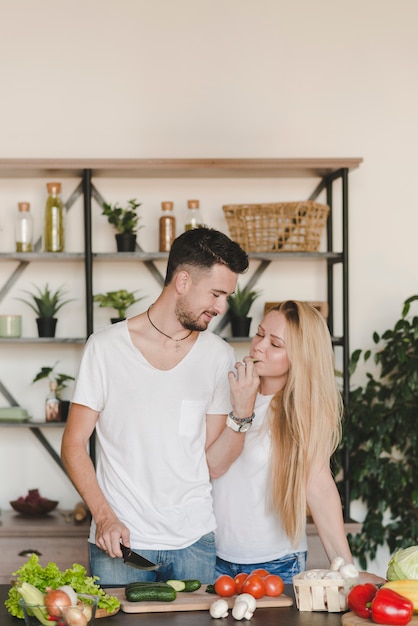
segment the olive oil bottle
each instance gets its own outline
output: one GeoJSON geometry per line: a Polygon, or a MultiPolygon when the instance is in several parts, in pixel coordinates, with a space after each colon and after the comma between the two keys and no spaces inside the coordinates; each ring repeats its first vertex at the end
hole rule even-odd
{"type": "Polygon", "coordinates": [[[197,228],[203,226],[203,221],[202,216],[200,210],[200,205],[199,200],[188,200],[187,205],[188,207],[185,227],[185,231],[197,228]]]}
{"type": "Polygon", "coordinates": [[[61,194],[61,183],[47,183],[48,198],[46,202],[45,214],[43,247],[45,252],[63,252],[65,247],[64,238],[64,209],[60,194],[61,194]]]}

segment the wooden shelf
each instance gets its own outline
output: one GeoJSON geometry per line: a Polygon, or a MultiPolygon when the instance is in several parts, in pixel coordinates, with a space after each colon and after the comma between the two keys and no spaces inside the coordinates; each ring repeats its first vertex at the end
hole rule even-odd
{"type": "Polygon", "coordinates": [[[51,176],[68,177],[82,177],[84,169],[91,170],[92,177],[185,178],[264,178],[286,178],[325,177],[344,168],[351,170],[356,169],[362,162],[362,158],[282,158],[248,159],[162,159],[0,159],[0,178],[26,178],[51,176]]]}

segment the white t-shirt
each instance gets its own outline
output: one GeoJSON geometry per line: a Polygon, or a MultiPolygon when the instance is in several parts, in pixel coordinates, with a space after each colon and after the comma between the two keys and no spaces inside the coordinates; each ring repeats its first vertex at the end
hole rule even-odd
{"type": "MultiPolygon", "coordinates": [[[[235,361],[232,348],[223,340],[209,331],[201,332],[192,348],[179,364],[167,371],[158,370],[151,366],[131,341],[126,321],[104,328],[90,336],[85,348],[72,402],[87,406],[101,413],[96,426],[97,440],[97,479],[108,501],[118,516],[131,531],[131,547],[146,549],[179,549],[188,546],[216,527],[209,474],[205,455],[206,415],[227,413],[230,409],[228,374],[235,361]]],[[[93,520],[89,540],[94,543],[95,525],[93,520]]]]}
{"type": "Polygon", "coordinates": [[[265,396],[258,394],[255,407],[255,417],[252,426],[245,436],[244,450],[222,477],[212,480],[213,488],[214,508],[217,525],[216,539],[218,556],[227,561],[240,564],[258,563],[277,559],[297,551],[305,551],[307,547],[306,535],[302,537],[298,547],[293,546],[271,506],[270,493],[270,437],[268,421],[268,408],[273,395],[265,396]]]}

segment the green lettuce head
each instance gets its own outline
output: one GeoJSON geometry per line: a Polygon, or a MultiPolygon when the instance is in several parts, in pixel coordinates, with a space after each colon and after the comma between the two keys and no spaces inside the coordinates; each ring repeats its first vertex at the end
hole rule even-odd
{"type": "Polygon", "coordinates": [[[389,581],[394,580],[418,579],[418,547],[416,545],[397,551],[390,559],[386,576],[389,581]]]}

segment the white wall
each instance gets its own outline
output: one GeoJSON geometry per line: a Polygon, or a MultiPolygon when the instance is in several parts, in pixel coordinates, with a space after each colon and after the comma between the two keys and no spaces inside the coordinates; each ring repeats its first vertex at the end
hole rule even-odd
{"type": "MultiPolygon", "coordinates": [[[[399,316],[403,300],[417,292],[416,235],[418,224],[416,205],[416,147],[418,143],[418,86],[416,78],[418,4],[413,0],[352,0],[347,4],[332,0],[125,0],[0,0],[0,70],[1,82],[0,129],[0,157],[364,157],[364,164],[350,176],[350,311],[351,349],[370,347],[372,331],[387,329],[399,316]]],[[[157,192],[155,183],[127,181],[102,181],[101,191],[112,201],[137,196],[143,203],[143,215],[152,241],[161,200],[174,199],[180,223],[186,199],[198,193],[215,226],[223,223],[219,207],[227,201],[282,200],[288,195],[305,197],[311,187],[303,180],[299,189],[276,183],[217,186],[201,181],[162,181],[157,192]]],[[[26,429],[2,429],[0,433],[0,471],[2,478],[0,507],[9,509],[9,500],[36,486],[49,497],[57,497],[63,507],[71,507],[78,498],[72,487],[26,429]]],[[[0,368],[8,371],[8,388],[35,409],[43,403],[44,389],[29,384],[38,367],[59,360],[67,374],[77,365],[78,349],[63,354],[54,346],[48,353],[16,348],[16,358],[6,360],[2,346],[0,368]]],[[[17,201],[31,200],[39,235],[46,181],[0,181],[0,250],[12,249],[13,222],[17,201]]],[[[262,286],[265,301],[280,292],[285,297],[318,298],[312,286],[316,279],[307,276],[302,290],[291,294],[292,283],[268,271],[262,286]]],[[[44,277],[50,268],[29,269],[18,289],[44,277]]],[[[80,267],[65,270],[71,290],[81,299],[77,285],[80,267]]],[[[149,298],[138,305],[140,311],[159,290],[146,278],[140,289],[149,298]]],[[[0,307],[0,314],[17,307],[16,291],[0,307]]],[[[99,245],[107,246],[109,234],[101,221],[99,245]]],[[[52,440],[58,450],[60,433],[53,431],[52,440]]],[[[67,332],[64,314],[60,319],[62,336],[67,332]]],[[[52,273],[51,284],[59,284],[61,275],[52,273]]],[[[72,191],[71,181],[64,181],[64,193],[72,191]]],[[[261,314],[261,302],[253,310],[254,317],[261,314]]],[[[22,304],[28,324],[35,324],[22,304]]],[[[67,230],[77,233],[75,223],[67,230]]],[[[68,309],[70,320],[76,308],[68,309]]]]}

